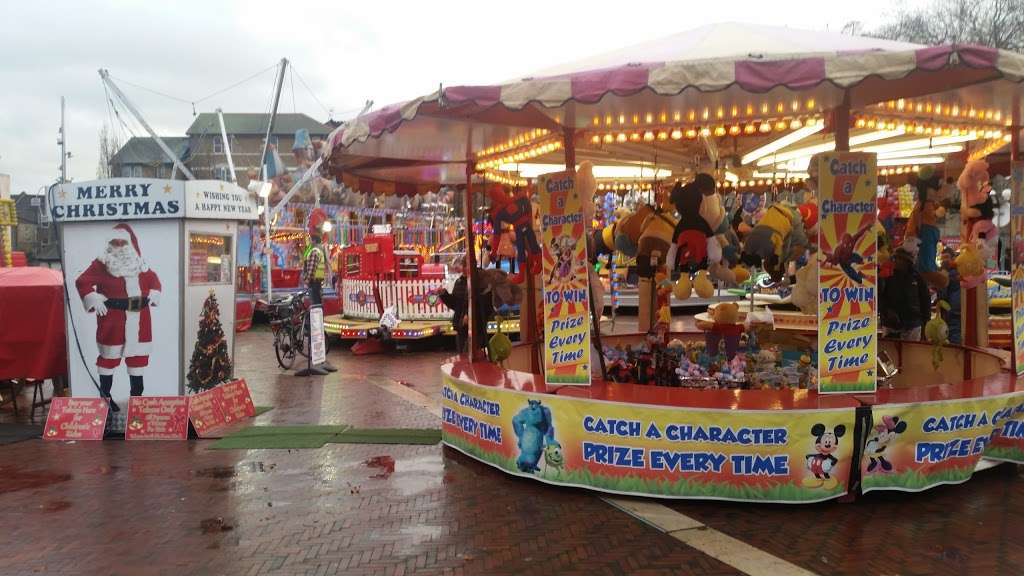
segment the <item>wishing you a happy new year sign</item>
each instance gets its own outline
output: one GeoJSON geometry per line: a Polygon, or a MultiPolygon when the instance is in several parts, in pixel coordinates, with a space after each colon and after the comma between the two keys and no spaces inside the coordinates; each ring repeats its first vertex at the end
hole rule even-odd
{"type": "Polygon", "coordinates": [[[818,343],[819,393],[872,392],[876,389],[876,356],[877,340],[876,285],[877,276],[876,237],[872,229],[876,220],[876,158],[874,154],[845,152],[822,155],[818,163],[820,215],[818,255],[819,272],[818,343]]]}

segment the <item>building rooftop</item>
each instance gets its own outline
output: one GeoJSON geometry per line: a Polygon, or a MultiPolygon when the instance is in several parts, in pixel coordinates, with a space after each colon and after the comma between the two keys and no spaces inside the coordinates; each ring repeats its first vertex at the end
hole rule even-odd
{"type": "MultiPolygon", "coordinates": [[[[278,113],[275,122],[273,135],[293,135],[298,129],[306,129],[311,136],[326,136],[333,130],[330,126],[319,122],[305,114],[299,113],[278,113]]],[[[269,116],[263,113],[223,113],[225,128],[228,134],[239,135],[265,135],[269,116]]],[[[220,133],[219,121],[215,113],[200,113],[186,132],[189,136],[220,133]]]]}
{"type": "MultiPolygon", "coordinates": [[[[111,159],[111,164],[137,164],[158,165],[171,163],[154,139],[150,137],[131,137],[115,154],[111,159]]],[[[189,147],[190,139],[186,137],[162,137],[163,141],[176,153],[181,160],[186,160],[189,155],[189,147]]]]}

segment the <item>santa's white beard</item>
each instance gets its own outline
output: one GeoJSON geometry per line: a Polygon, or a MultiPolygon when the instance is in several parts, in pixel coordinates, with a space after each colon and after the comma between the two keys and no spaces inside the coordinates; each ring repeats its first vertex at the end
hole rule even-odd
{"type": "Polygon", "coordinates": [[[137,276],[140,272],[145,270],[145,265],[140,256],[136,253],[131,245],[127,245],[119,247],[108,246],[106,252],[100,256],[99,260],[105,265],[109,273],[116,277],[126,277],[137,276]]]}

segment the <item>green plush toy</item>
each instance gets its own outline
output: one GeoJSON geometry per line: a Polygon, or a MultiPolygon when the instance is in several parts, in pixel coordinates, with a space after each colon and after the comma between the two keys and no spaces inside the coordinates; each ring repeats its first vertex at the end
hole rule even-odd
{"type": "Polygon", "coordinates": [[[939,300],[936,304],[936,312],[933,318],[928,321],[925,327],[925,336],[932,345],[932,360],[933,368],[937,370],[941,364],[943,357],[943,346],[948,343],[948,326],[942,317],[941,311],[946,311],[950,310],[950,306],[945,300],[939,300]]]}
{"type": "Polygon", "coordinates": [[[495,318],[497,327],[497,331],[490,339],[487,346],[489,357],[492,362],[500,363],[509,358],[511,353],[512,343],[508,336],[503,333],[501,329],[502,318],[500,316],[495,318]]]}

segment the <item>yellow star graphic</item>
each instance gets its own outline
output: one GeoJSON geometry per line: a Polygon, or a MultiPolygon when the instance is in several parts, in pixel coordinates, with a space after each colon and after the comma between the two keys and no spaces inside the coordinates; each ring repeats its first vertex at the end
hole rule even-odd
{"type": "Polygon", "coordinates": [[[172,187],[170,184],[166,184],[163,188],[164,193],[166,194],[170,194],[173,188],[172,187]]]}
{"type": "Polygon", "coordinates": [[[59,190],[58,195],[61,200],[65,200],[67,197],[67,193],[66,191],[62,186],[59,190]]]}

